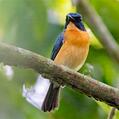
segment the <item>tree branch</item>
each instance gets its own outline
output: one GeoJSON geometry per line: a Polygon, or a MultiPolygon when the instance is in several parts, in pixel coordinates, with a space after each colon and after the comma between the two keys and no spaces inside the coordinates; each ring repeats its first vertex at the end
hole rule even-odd
{"type": "Polygon", "coordinates": [[[105,102],[111,106],[116,107],[118,110],[119,108],[119,89],[115,88],[112,87],[98,81],[84,75],[69,69],[63,66],[58,66],[51,61],[51,60],[37,54],[27,50],[8,45],[1,43],[0,44],[0,62],[3,62],[4,64],[14,66],[26,68],[30,68],[36,71],[44,76],[49,79],[59,84],[64,85],[64,84],[70,87],[79,92],[83,93],[88,96],[95,98],[97,100],[99,100],[105,102]]]}
{"type": "Polygon", "coordinates": [[[107,119],[113,119],[115,115],[116,109],[117,108],[113,107],[110,112],[107,119]]]}
{"type": "Polygon", "coordinates": [[[75,0],[78,2],[74,4],[78,5],[77,6],[78,13],[79,11],[84,17],[84,19],[93,32],[98,38],[103,45],[106,50],[107,50],[108,54],[110,54],[110,57],[111,55],[113,59],[115,59],[119,64],[119,47],[112,35],[111,35],[109,31],[98,14],[97,13],[89,3],[88,0],[75,0]]]}

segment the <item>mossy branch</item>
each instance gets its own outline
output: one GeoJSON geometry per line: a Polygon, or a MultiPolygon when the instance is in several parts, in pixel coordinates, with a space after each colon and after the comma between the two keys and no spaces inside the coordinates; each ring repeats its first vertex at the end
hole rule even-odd
{"type": "Polygon", "coordinates": [[[2,62],[6,65],[15,66],[25,68],[30,68],[41,74],[45,77],[52,81],[56,82],[61,85],[65,85],[70,87],[78,92],[80,92],[86,95],[94,98],[97,100],[99,100],[105,102],[111,106],[116,107],[118,110],[119,108],[119,89],[115,88],[100,82],[92,78],[79,73],[72,70],[68,68],[63,66],[59,66],[53,63],[53,61],[42,56],[27,50],[13,46],[0,43],[0,62],[2,62]]]}

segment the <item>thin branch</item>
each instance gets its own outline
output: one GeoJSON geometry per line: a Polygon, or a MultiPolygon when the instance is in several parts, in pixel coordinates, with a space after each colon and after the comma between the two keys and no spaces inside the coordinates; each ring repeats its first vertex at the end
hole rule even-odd
{"type": "Polygon", "coordinates": [[[105,102],[111,106],[116,107],[118,110],[119,108],[119,89],[109,86],[96,80],[79,73],[69,69],[63,66],[58,66],[53,63],[53,61],[30,51],[13,46],[8,45],[1,43],[0,44],[0,62],[2,62],[7,65],[15,66],[25,68],[30,68],[36,71],[44,76],[49,79],[61,85],[65,85],[64,84],[70,87],[78,92],[84,93],[86,95],[94,98],[97,100],[99,100],[105,102]]]}
{"type": "Polygon", "coordinates": [[[119,47],[115,40],[108,30],[106,26],[103,22],[101,18],[97,13],[96,11],[91,5],[88,1],[89,0],[75,0],[78,1],[74,4],[77,4],[77,8],[78,12],[80,12],[83,16],[85,21],[91,29],[93,32],[98,38],[103,45],[104,47],[111,56],[113,58],[119,63],[119,47]]]}
{"type": "MultiPolygon", "coordinates": [[[[108,115],[107,119],[113,119],[116,113],[116,108],[114,107],[112,107],[108,115]]],[[[117,81],[117,86],[116,86],[119,90],[118,86],[119,88],[119,85],[117,81]]]]}
{"type": "Polygon", "coordinates": [[[115,115],[116,109],[117,108],[113,107],[110,112],[107,119],[113,119],[115,115]]]}

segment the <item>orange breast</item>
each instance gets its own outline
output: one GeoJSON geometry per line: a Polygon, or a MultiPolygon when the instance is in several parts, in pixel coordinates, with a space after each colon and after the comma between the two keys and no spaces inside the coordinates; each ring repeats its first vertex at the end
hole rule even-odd
{"type": "Polygon", "coordinates": [[[58,64],[64,65],[72,69],[79,70],[81,68],[85,61],[88,54],[89,48],[89,38],[88,33],[84,31],[80,31],[73,23],[70,23],[67,27],[67,28],[64,34],[64,43],[56,57],[54,61],[57,65],[58,64]]]}

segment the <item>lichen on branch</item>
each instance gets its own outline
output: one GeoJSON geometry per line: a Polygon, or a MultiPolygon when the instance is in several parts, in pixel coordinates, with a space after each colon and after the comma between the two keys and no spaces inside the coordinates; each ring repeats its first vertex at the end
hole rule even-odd
{"type": "Polygon", "coordinates": [[[72,88],[73,89],[86,95],[94,98],[97,100],[102,101],[106,103],[111,106],[116,107],[118,110],[119,108],[119,89],[117,88],[112,87],[96,80],[92,78],[79,73],[72,70],[68,68],[63,66],[59,66],[55,64],[51,60],[44,57],[40,55],[24,49],[13,46],[0,43],[0,62],[2,62],[7,65],[25,68],[29,68],[34,70],[50,80],[56,82],[61,85],[65,85],[72,88]]]}

